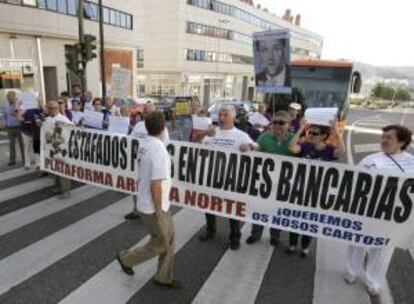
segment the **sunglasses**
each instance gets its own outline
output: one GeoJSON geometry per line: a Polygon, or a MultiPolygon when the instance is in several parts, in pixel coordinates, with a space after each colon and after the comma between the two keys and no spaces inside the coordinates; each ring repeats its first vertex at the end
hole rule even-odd
{"type": "Polygon", "coordinates": [[[277,120],[273,121],[274,126],[275,125],[279,125],[282,126],[288,123],[287,122],[287,121],[280,120],[277,120]]]}
{"type": "Polygon", "coordinates": [[[306,134],[313,136],[320,136],[321,134],[322,133],[310,131],[306,134]]]}

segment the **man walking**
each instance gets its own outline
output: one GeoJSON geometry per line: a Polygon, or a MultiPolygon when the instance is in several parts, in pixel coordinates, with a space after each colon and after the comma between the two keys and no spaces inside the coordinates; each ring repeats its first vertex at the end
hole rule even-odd
{"type": "Polygon", "coordinates": [[[137,195],[137,207],[142,221],[148,230],[151,237],[148,243],[144,246],[135,250],[123,252],[117,255],[117,259],[120,264],[123,271],[128,275],[134,275],[133,267],[159,255],[159,261],[158,270],[155,278],[154,283],[161,286],[171,288],[176,288],[180,286],[173,279],[174,235],[173,221],[169,211],[170,207],[169,195],[171,186],[171,159],[161,139],[165,128],[165,118],[163,114],[158,112],[150,113],[144,122],[149,136],[146,140],[140,142],[138,173],[139,175],[138,181],[139,189],[137,195]]]}
{"type": "Polygon", "coordinates": [[[15,148],[16,144],[16,140],[18,141],[22,159],[23,164],[25,160],[23,140],[21,129],[20,122],[18,118],[19,110],[19,106],[17,102],[17,97],[15,91],[9,91],[7,94],[7,101],[5,107],[5,126],[7,131],[9,142],[9,149],[10,153],[8,166],[14,166],[16,163],[16,150],[15,148]]]}

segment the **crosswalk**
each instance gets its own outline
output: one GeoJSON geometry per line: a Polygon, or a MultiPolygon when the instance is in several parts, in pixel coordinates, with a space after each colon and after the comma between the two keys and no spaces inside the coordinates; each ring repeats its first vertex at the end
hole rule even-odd
{"type": "MultiPolygon", "coordinates": [[[[131,197],[87,185],[76,185],[69,200],[58,200],[50,191],[53,177],[33,178],[37,173],[16,169],[0,173],[0,212],[2,204],[7,204],[0,217],[0,303],[89,303],[227,303],[265,303],[364,304],[377,303],[368,296],[361,281],[350,287],[344,283],[342,276],[346,251],[346,246],[322,240],[314,240],[310,256],[306,260],[297,255],[291,256],[284,253],[287,240],[286,234],[282,234],[282,241],[278,248],[270,247],[268,234],[266,230],[261,241],[250,246],[243,243],[250,231],[250,224],[244,224],[242,231],[242,245],[239,251],[230,251],[227,242],[228,224],[226,220],[218,220],[218,237],[209,243],[199,243],[197,236],[204,226],[204,215],[194,210],[173,208],[173,217],[176,235],[175,276],[184,286],[179,290],[163,290],[151,283],[157,266],[156,258],[135,268],[135,275],[130,277],[123,274],[115,259],[116,253],[122,249],[142,246],[149,238],[140,221],[125,221],[124,216],[132,207],[131,197]]],[[[414,279],[414,261],[409,252],[398,250],[387,280],[392,282],[381,303],[414,303],[414,291],[406,288],[414,279]]]]}

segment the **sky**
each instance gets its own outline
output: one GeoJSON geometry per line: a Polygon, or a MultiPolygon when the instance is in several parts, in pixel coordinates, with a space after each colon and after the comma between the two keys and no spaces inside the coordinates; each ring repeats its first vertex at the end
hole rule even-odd
{"type": "Polygon", "coordinates": [[[291,8],[293,15],[302,14],[302,26],[323,36],[324,40],[322,55],[323,59],[348,59],[374,65],[399,66],[414,66],[414,1],[409,0],[279,0],[254,0],[255,4],[260,4],[279,16],[283,16],[286,9],[291,8]]]}

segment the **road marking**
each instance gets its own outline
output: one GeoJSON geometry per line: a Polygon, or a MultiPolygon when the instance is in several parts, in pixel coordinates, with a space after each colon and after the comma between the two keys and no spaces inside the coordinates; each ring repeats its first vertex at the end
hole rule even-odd
{"type": "Polygon", "coordinates": [[[58,201],[56,197],[53,197],[25,208],[23,208],[7,214],[1,217],[0,226],[0,236],[31,223],[42,218],[70,207],[99,194],[105,191],[105,189],[92,186],[84,186],[71,191],[71,198],[67,200],[58,201]]]}
{"type": "Polygon", "coordinates": [[[9,289],[23,282],[74,251],[83,246],[102,234],[117,226],[124,221],[123,215],[130,210],[130,202],[131,198],[128,197],[114,204],[51,235],[5,258],[0,261],[0,294],[6,293],[9,289]]]}
{"type": "Polygon", "coordinates": [[[9,144],[9,140],[0,140],[0,145],[6,145],[7,144],[8,145],[9,144]]]}
{"type": "Polygon", "coordinates": [[[408,112],[408,109],[405,109],[405,110],[402,117],[400,124],[400,125],[404,125],[405,124],[405,120],[408,112]]]}
{"type": "Polygon", "coordinates": [[[53,178],[47,177],[48,178],[43,178],[32,181],[12,187],[0,191],[0,205],[4,202],[11,199],[28,194],[35,191],[54,185],[55,182],[53,178]]]}
{"type": "MultiPolygon", "coordinates": [[[[273,253],[274,247],[269,245],[268,241],[264,241],[251,246],[244,246],[242,250],[236,251],[228,250],[217,265],[196,296],[192,303],[198,304],[213,303],[226,303],[230,304],[247,303],[254,303],[262,282],[264,276],[273,253]]],[[[251,227],[251,225],[244,225],[242,232],[243,235],[249,235],[251,227]]]]}
{"type": "Polygon", "coordinates": [[[344,267],[347,257],[347,245],[338,242],[334,243],[332,240],[318,239],[316,254],[316,265],[314,287],[314,295],[313,304],[330,304],[334,302],[336,304],[347,304],[351,303],[366,304],[371,304],[370,298],[363,285],[358,281],[349,287],[343,280],[344,267]]]}
{"type": "Polygon", "coordinates": [[[381,150],[381,148],[380,144],[376,143],[372,143],[374,144],[362,144],[354,145],[354,152],[357,153],[364,153],[373,152],[377,152],[381,150]]]}
{"type": "MultiPolygon", "coordinates": [[[[120,269],[118,262],[114,261],[66,297],[60,303],[70,304],[74,303],[79,304],[102,303],[109,304],[114,304],[125,303],[151,279],[156,271],[157,267],[157,259],[153,259],[135,267],[135,276],[130,277],[125,275],[120,269]]],[[[201,229],[205,222],[203,213],[187,209],[182,209],[173,217],[176,237],[175,244],[175,252],[177,252],[201,229]]],[[[142,246],[148,242],[149,235],[132,247],[137,248],[142,246]]]]}
{"type": "Polygon", "coordinates": [[[24,169],[26,168],[21,167],[23,168],[20,168],[12,170],[8,170],[0,173],[0,181],[3,181],[17,177],[22,176],[31,172],[24,169]]]}

